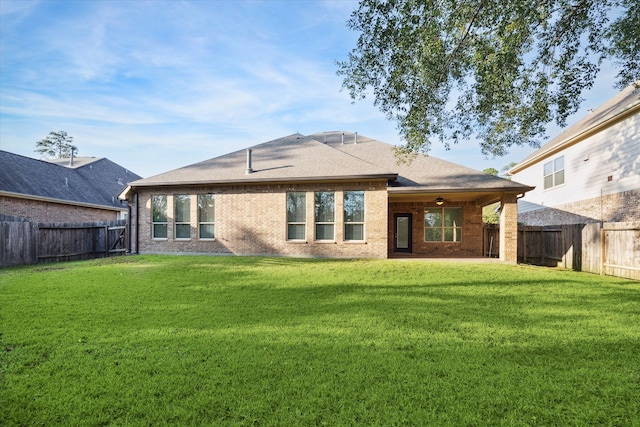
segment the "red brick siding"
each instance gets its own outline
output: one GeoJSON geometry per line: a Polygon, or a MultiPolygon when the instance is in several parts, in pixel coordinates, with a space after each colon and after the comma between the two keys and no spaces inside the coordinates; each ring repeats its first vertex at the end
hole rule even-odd
{"type": "Polygon", "coordinates": [[[447,203],[446,207],[463,207],[462,242],[425,242],[424,233],[424,208],[439,208],[432,201],[418,202],[389,202],[388,236],[388,256],[445,257],[465,257],[482,256],[482,208],[476,206],[475,202],[447,203]],[[398,213],[412,213],[412,254],[394,253],[394,216],[398,213]]]}
{"type": "Polygon", "coordinates": [[[499,237],[500,241],[499,245],[500,251],[500,259],[503,261],[515,263],[517,262],[517,239],[518,235],[517,222],[518,217],[517,206],[517,194],[506,194],[502,196],[500,218],[500,224],[501,224],[499,237]]]}
{"type": "Polygon", "coordinates": [[[152,188],[139,190],[139,210],[140,214],[139,231],[140,253],[205,253],[250,255],[263,254],[267,255],[335,257],[352,257],[385,258],[387,251],[387,196],[385,182],[373,181],[331,184],[296,184],[174,188],[152,188]],[[365,242],[345,242],[343,238],[343,191],[365,190],[365,242]],[[314,191],[336,191],[335,241],[329,243],[314,241],[314,191]],[[286,241],[286,193],[291,191],[306,192],[306,242],[286,241]],[[197,226],[197,194],[215,193],[215,241],[199,240],[197,226]],[[173,226],[173,194],[191,194],[191,240],[175,240],[173,226]],[[167,240],[151,240],[150,197],[154,194],[167,194],[169,223],[167,240]]]}
{"type": "Polygon", "coordinates": [[[77,223],[107,221],[112,221],[117,219],[117,211],[76,206],[58,203],[33,200],[4,196],[0,196],[0,213],[5,215],[18,217],[28,219],[35,222],[52,223],[77,223]]]}

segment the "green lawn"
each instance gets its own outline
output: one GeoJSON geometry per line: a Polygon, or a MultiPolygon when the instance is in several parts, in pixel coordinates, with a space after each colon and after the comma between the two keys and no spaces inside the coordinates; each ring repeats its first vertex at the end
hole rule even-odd
{"type": "Polygon", "coordinates": [[[0,328],[1,374],[0,418],[5,425],[258,425],[262,426],[439,425],[589,425],[640,426],[640,283],[583,273],[514,265],[363,260],[301,260],[272,258],[136,256],[85,262],[55,264],[0,270],[0,328]]]}

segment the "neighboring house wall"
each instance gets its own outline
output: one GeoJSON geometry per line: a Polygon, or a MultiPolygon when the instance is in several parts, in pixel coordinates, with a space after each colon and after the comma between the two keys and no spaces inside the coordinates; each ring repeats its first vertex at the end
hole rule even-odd
{"type": "Polygon", "coordinates": [[[640,190],[634,190],[579,201],[572,203],[558,205],[554,208],[543,208],[519,213],[518,219],[521,223],[532,226],[547,225],[583,224],[597,222],[630,222],[637,221],[640,217],[640,190]]]}
{"type": "MultiPolygon", "coordinates": [[[[527,168],[513,174],[513,180],[536,186],[534,191],[528,192],[522,200],[549,208],[553,208],[585,217],[595,221],[640,221],[640,206],[638,194],[640,190],[640,114],[635,114],[556,153],[543,159],[527,168]],[[564,155],[564,184],[544,189],[544,164],[560,157],[564,155]]],[[[554,214],[546,209],[537,209],[521,214],[519,221],[529,225],[542,224],[554,214]]]]}
{"type": "Polygon", "coordinates": [[[138,191],[139,229],[139,252],[144,253],[203,253],[244,255],[277,254],[286,256],[351,257],[385,258],[387,254],[387,204],[386,181],[328,184],[301,184],[214,186],[160,188],[145,188],[138,191]],[[365,241],[344,241],[343,191],[365,191],[365,241]],[[335,240],[330,242],[318,242],[314,240],[314,191],[335,191],[335,240]],[[306,241],[288,241],[286,237],[287,223],[286,192],[306,192],[306,241]],[[211,193],[215,195],[215,240],[202,240],[198,238],[197,194],[211,193]],[[191,238],[187,240],[174,239],[174,210],[173,197],[177,194],[191,194],[191,238]],[[167,194],[168,239],[151,239],[151,196],[155,194],[167,194]]]}
{"type": "Polygon", "coordinates": [[[463,222],[462,227],[462,242],[425,242],[425,208],[440,209],[432,200],[428,202],[389,202],[388,234],[388,255],[393,257],[395,248],[394,231],[394,214],[412,213],[412,256],[421,257],[478,257],[483,256],[482,251],[483,247],[482,220],[482,207],[476,206],[475,202],[469,202],[447,203],[445,207],[462,207],[463,222]]]}
{"type": "Polygon", "coordinates": [[[33,200],[22,198],[4,196],[0,196],[0,213],[11,216],[27,219],[34,222],[53,223],[88,222],[111,221],[119,219],[119,213],[113,210],[99,209],[45,201],[33,200]]]}

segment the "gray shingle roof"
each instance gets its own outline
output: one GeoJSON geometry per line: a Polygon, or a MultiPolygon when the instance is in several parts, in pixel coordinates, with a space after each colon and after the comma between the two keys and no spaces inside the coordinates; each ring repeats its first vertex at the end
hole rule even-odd
{"type": "Polygon", "coordinates": [[[247,150],[241,150],[135,182],[131,185],[138,186],[171,185],[223,183],[235,183],[324,180],[360,177],[395,178],[396,174],[393,170],[386,169],[342,152],[312,138],[296,134],[251,147],[253,173],[247,174],[247,150]]]}
{"type": "Polygon", "coordinates": [[[327,141],[327,145],[365,161],[376,164],[381,167],[398,173],[398,178],[393,187],[389,189],[390,193],[411,190],[430,192],[486,191],[492,190],[507,191],[529,191],[530,187],[515,182],[491,175],[454,163],[431,156],[419,154],[409,164],[405,163],[399,164],[393,146],[358,134],[356,144],[356,135],[349,132],[344,132],[345,143],[342,144],[342,132],[326,132],[310,136],[321,141],[327,141]]]}
{"type": "Polygon", "coordinates": [[[140,179],[140,176],[105,158],[96,159],[83,165],[70,168],[53,163],[30,158],[0,150],[0,192],[85,204],[121,209],[124,207],[117,198],[118,194],[125,188],[128,182],[140,179]]]}
{"type": "Polygon", "coordinates": [[[529,191],[530,187],[430,156],[418,155],[411,164],[398,164],[393,146],[376,140],[349,132],[335,131],[304,136],[296,134],[251,147],[253,173],[247,174],[247,155],[245,149],[131,183],[132,187],[240,183],[378,178],[394,181],[389,193],[415,190],[427,192],[446,191],[454,192],[471,191],[529,191]]]}

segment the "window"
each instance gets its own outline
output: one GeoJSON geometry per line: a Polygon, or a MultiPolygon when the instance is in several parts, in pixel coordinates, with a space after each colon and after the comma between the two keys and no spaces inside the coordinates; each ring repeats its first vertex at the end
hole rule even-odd
{"type": "Polygon", "coordinates": [[[364,240],[364,191],[345,191],[344,194],[344,240],[355,240],[360,241],[364,240]]]}
{"type": "Polygon", "coordinates": [[[215,196],[212,194],[198,194],[198,219],[199,239],[215,239],[215,196]]]}
{"type": "Polygon", "coordinates": [[[174,195],[174,211],[175,239],[191,239],[190,210],[190,195],[174,195]]]}
{"type": "Polygon", "coordinates": [[[552,188],[552,187],[564,184],[565,180],[564,167],[564,156],[560,156],[554,160],[548,162],[543,165],[544,183],[544,189],[552,188]]]}
{"type": "Polygon", "coordinates": [[[315,240],[334,240],[335,202],[335,196],[334,192],[315,192],[315,240]]]}
{"type": "Polygon", "coordinates": [[[157,239],[167,239],[167,195],[152,195],[151,199],[152,207],[152,238],[157,239]]]}
{"type": "Polygon", "coordinates": [[[430,242],[460,242],[462,235],[462,208],[457,207],[455,208],[425,208],[425,241],[430,242]]]}
{"type": "Polygon", "coordinates": [[[303,192],[290,192],[286,194],[287,200],[287,240],[305,240],[306,236],[305,232],[306,226],[306,194],[303,192]]]}

